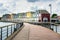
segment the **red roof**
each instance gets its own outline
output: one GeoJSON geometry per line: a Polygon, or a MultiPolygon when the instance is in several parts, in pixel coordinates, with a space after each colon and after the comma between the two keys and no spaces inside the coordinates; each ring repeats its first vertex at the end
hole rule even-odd
{"type": "Polygon", "coordinates": [[[58,19],[60,19],[60,16],[57,16],[58,19]]]}

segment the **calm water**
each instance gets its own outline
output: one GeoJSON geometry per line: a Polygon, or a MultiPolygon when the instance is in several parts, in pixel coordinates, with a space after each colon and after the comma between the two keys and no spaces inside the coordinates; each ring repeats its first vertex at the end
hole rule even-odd
{"type": "Polygon", "coordinates": [[[55,29],[52,31],[56,32],[57,29],[57,33],[59,33],[60,35],[60,25],[57,26],[51,25],[51,28],[55,29]],[[57,28],[56,29],[56,27],[57,27],[57,28]]]}
{"type": "MultiPolygon", "coordinates": [[[[0,26],[1,27],[3,27],[5,28],[2,28],[2,36],[2,40],[6,40],[4,39],[8,37],[6,36],[7,34],[7,27],[5,27],[4,26],[10,25],[15,23],[12,23],[0,22],[0,26]]],[[[8,36],[12,35],[11,34],[11,26],[8,26],[8,36]]],[[[13,26],[12,29],[12,34],[14,31],[14,26],[16,25],[11,25],[13,26]]],[[[1,35],[1,29],[1,28],[0,29],[0,34],[1,35]]],[[[0,40],[1,40],[1,37],[0,35],[0,38],[0,40]]]]}
{"type": "Polygon", "coordinates": [[[14,23],[2,22],[0,22],[0,27],[2,27],[8,25],[14,24],[14,23]]]}

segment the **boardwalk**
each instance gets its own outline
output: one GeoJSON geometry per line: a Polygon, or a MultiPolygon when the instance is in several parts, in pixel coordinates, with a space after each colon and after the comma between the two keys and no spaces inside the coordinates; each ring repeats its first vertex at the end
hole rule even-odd
{"type": "Polygon", "coordinates": [[[24,28],[11,40],[60,40],[60,35],[46,28],[36,25],[28,24],[29,23],[24,23],[24,28]]]}

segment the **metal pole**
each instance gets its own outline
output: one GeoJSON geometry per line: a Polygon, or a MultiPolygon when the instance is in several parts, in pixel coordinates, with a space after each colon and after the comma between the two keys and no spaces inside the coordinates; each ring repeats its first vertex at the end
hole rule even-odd
{"type": "Polygon", "coordinates": [[[11,26],[11,35],[12,33],[12,24],[11,26]]]}
{"type": "Polygon", "coordinates": [[[2,40],[2,27],[1,29],[1,40],[2,40]]]}
{"type": "MultiPolygon", "coordinates": [[[[52,6],[53,5],[49,4],[50,9],[50,13],[53,13],[52,12],[52,6]]],[[[50,15],[50,25],[51,23],[51,14],[50,15]]]]}
{"type": "Polygon", "coordinates": [[[8,25],[7,27],[7,39],[8,37],[8,25]]]}
{"type": "Polygon", "coordinates": [[[56,26],[56,33],[57,31],[57,24],[56,26]]]}
{"type": "Polygon", "coordinates": [[[50,13],[52,13],[52,6],[53,5],[49,4],[50,8],[50,13]]]}

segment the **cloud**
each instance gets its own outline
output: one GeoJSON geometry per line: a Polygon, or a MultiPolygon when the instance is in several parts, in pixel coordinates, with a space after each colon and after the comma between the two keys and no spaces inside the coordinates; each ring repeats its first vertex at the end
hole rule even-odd
{"type": "Polygon", "coordinates": [[[55,1],[57,0],[39,0],[42,2],[50,2],[55,1]]]}
{"type": "Polygon", "coordinates": [[[37,2],[41,0],[39,0],[26,0],[29,2],[37,2]]]}
{"type": "Polygon", "coordinates": [[[31,3],[36,2],[52,2],[57,0],[26,0],[29,2],[33,2],[31,3]]]}
{"type": "Polygon", "coordinates": [[[12,0],[0,0],[0,16],[4,15],[2,14],[12,13],[12,12],[14,9],[16,5],[16,2],[17,0],[16,1],[12,0]]]}
{"type": "Polygon", "coordinates": [[[59,2],[60,2],[59,0],[55,1],[57,0],[0,0],[0,14],[11,13],[9,12],[13,13],[26,12],[27,11],[36,10],[36,5],[37,7],[37,9],[45,9],[49,11],[50,11],[49,3],[50,4],[51,2],[52,6],[52,11],[58,13],[59,9],[60,11],[60,6],[59,6],[60,4],[59,2]],[[58,6],[57,4],[58,4],[59,4],[58,6]]]}
{"type": "Polygon", "coordinates": [[[56,4],[59,6],[60,6],[60,1],[56,4]]]}
{"type": "Polygon", "coordinates": [[[0,3],[0,7],[4,6],[3,5],[3,3],[0,3]]]}
{"type": "Polygon", "coordinates": [[[1,18],[3,14],[6,14],[10,12],[6,9],[2,7],[1,9],[0,7],[0,16],[1,18]]]}

